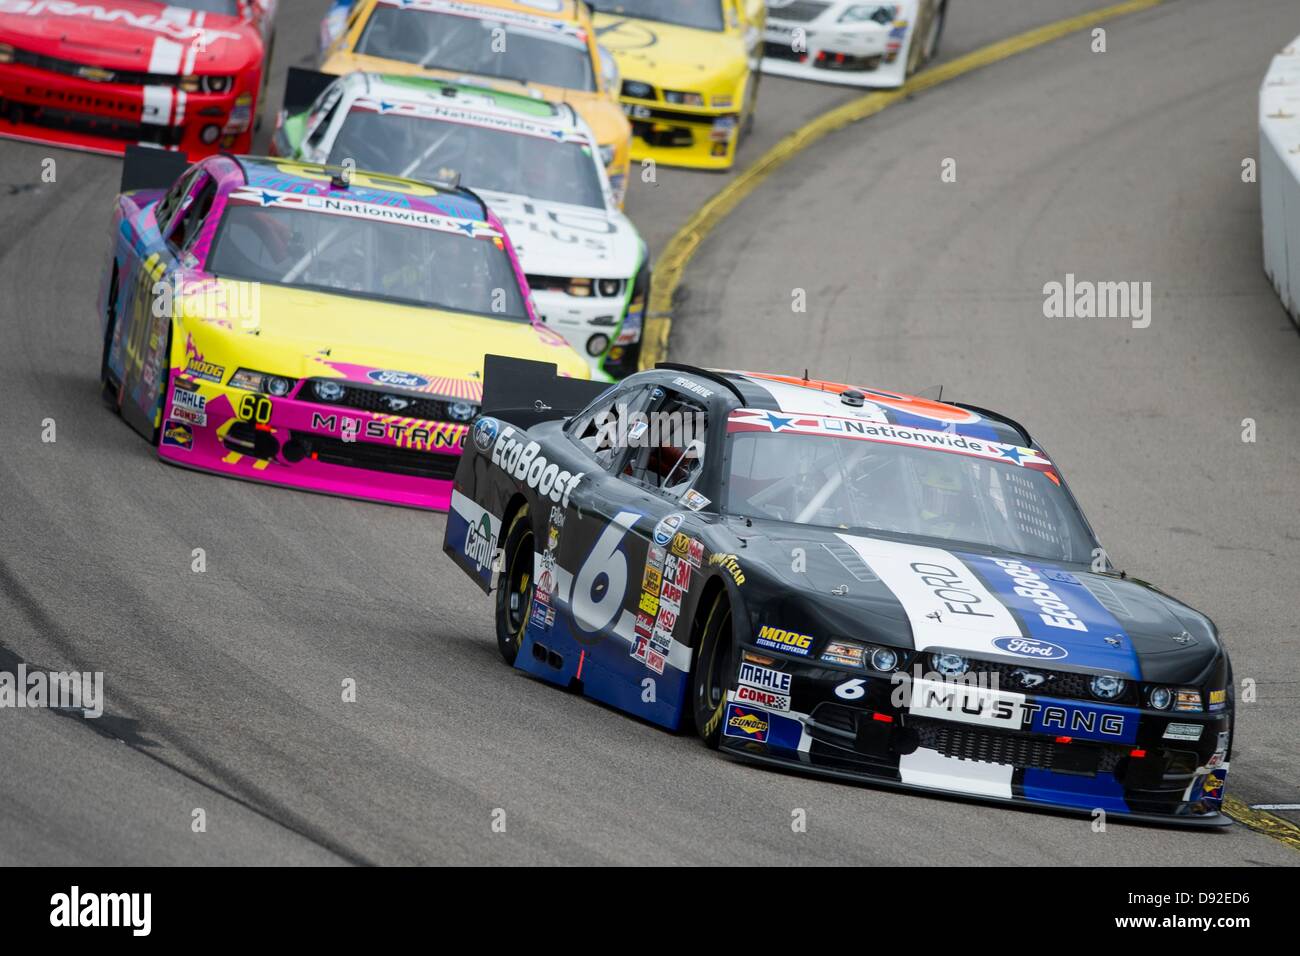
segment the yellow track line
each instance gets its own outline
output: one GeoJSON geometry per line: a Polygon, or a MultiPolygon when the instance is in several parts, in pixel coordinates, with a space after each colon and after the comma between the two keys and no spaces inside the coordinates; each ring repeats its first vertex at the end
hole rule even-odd
{"type": "Polygon", "coordinates": [[[1279,841],[1293,849],[1300,850],[1300,826],[1267,812],[1254,809],[1241,801],[1233,797],[1225,797],[1222,810],[1230,817],[1245,827],[1279,841]]]}
{"type": "Polygon", "coordinates": [[[673,299],[688,262],[711,231],[772,173],[804,149],[833,132],[878,113],[901,100],[981,68],[1112,19],[1158,6],[1169,0],[1130,0],[1044,26],[993,44],[937,66],[920,71],[897,90],[867,94],[825,113],[786,136],[710,199],[670,239],[655,268],[652,291],[645,324],[641,368],[650,368],[667,357],[673,299]]]}

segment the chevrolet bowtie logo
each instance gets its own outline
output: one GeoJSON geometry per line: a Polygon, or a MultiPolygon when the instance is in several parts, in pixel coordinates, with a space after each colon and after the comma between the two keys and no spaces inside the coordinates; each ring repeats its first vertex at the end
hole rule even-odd
{"type": "Polygon", "coordinates": [[[81,66],[77,72],[80,77],[96,82],[105,82],[110,81],[115,77],[115,73],[111,70],[90,66],[81,66]]]}

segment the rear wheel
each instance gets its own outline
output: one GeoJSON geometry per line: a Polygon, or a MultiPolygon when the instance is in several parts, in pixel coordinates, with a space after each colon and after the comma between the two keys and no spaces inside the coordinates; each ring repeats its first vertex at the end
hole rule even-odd
{"type": "Polygon", "coordinates": [[[110,370],[110,353],[115,332],[118,288],[118,272],[115,266],[113,271],[108,295],[106,311],[105,333],[101,357],[101,372],[100,376],[101,398],[107,406],[115,411],[120,411],[120,384],[110,370]]]}
{"type": "Polygon", "coordinates": [[[514,665],[529,620],[535,585],[533,577],[534,561],[534,541],[528,504],[524,504],[515,514],[506,532],[503,545],[504,565],[496,596],[496,626],[499,651],[507,664],[514,665]]]}
{"type": "Polygon", "coordinates": [[[731,607],[726,592],[720,591],[710,605],[696,650],[691,682],[692,694],[692,714],[697,733],[707,746],[716,749],[720,740],[727,698],[735,669],[731,607]]]}

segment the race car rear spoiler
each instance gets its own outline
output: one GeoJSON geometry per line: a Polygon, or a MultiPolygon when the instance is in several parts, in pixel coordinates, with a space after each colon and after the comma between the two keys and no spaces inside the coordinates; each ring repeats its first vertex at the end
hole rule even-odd
{"type": "Polygon", "coordinates": [[[340,78],[336,75],[297,67],[289,67],[283,99],[282,110],[289,115],[295,115],[308,109],[331,83],[340,78]]]}
{"type": "Polygon", "coordinates": [[[134,190],[169,188],[191,164],[184,153],[130,144],[125,151],[119,192],[124,193],[134,190]]]}
{"type": "Polygon", "coordinates": [[[490,354],[485,356],[482,414],[501,418],[526,429],[539,422],[567,417],[586,407],[593,400],[609,388],[608,384],[596,381],[559,376],[555,364],[490,354]]]}

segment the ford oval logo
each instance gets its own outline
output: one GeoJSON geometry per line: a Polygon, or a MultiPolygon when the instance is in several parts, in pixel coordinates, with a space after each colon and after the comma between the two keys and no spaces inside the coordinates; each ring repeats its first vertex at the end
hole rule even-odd
{"type": "Polygon", "coordinates": [[[421,376],[405,372],[390,370],[373,370],[367,373],[367,378],[371,381],[382,385],[407,388],[423,388],[430,384],[429,380],[421,376]]]}
{"type": "Polygon", "coordinates": [[[1004,637],[993,640],[994,646],[1010,654],[1018,656],[1042,660],[1059,660],[1068,657],[1068,652],[1062,647],[1053,643],[1030,638],[1018,637],[1004,637]]]}

